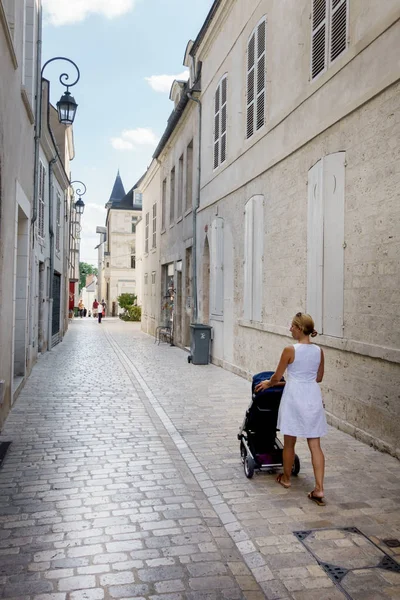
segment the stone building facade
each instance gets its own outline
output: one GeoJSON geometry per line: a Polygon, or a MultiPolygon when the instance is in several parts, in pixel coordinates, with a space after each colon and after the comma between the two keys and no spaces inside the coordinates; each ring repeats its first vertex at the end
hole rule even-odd
{"type": "Polygon", "coordinates": [[[126,195],[122,182],[119,172],[118,172],[109,201],[106,205],[107,210],[106,225],[107,233],[104,248],[101,280],[102,297],[106,302],[108,315],[118,315],[122,310],[118,304],[118,296],[124,293],[136,294],[136,225],[141,216],[142,208],[142,196],[136,184],[126,195]]]}
{"type": "MultiPolygon", "coordinates": [[[[196,277],[199,320],[213,326],[212,362],[247,377],[257,371],[275,368],[283,347],[289,343],[289,322],[297,310],[311,312],[321,335],[317,338],[326,355],[326,373],[323,388],[329,422],[368,442],[399,456],[400,317],[398,307],[400,270],[398,182],[400,109],[400,63],[397,49],[400,36],[400,7],[397,0],[388,0],[384,6],[371,0],[297,0],[287,12],[287,3],[274,1],[216,0],[189,53],[197,69],[201,64],[201,158],[200,201],[196,216],[196,277]]],[[[178,240],[170,238],[167,249],[161,248],[162,257],[177,261],[178,240]]]]}
{"type": "Polygon", "coordinates": [[[33,198],[34,144],[34,127],[36,107],[35,99],[38,76],[36,45],[40,29],[41,12],[40,1],[17,2],[12,0],[0,0],[0,71],[1,75],[0,96],[0,310],[0,427],[9,410],[15,394],[26,373],[28,340],[30,245],[30,223],[33,198]]]}

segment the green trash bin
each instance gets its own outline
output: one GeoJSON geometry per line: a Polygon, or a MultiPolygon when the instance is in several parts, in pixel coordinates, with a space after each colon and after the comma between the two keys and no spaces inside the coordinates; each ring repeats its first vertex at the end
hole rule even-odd
{"type": "Polygon", "coordinates": [[[211,334],[212,328],[211,326],[204,324],[190,324],[191,332],[191,353],[188,358],[188,362],[198,365],[204,365],[209,363],[211,334]]]}

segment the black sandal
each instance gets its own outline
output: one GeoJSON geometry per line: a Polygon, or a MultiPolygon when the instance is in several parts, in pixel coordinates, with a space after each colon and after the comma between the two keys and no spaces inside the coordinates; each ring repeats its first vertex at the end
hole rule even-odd
{"type": "Polygon", "coordinates": [[[312,491],[308,494],[308,498],[314,502],[319,506],[326,506],[326,503],[324,497],[319,497],[314,494],[314,491],[312,491]]]}

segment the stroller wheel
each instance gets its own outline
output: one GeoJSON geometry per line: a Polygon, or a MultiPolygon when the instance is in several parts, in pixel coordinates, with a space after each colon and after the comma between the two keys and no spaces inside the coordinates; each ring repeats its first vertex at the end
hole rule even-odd
{"type": "Polygon", "coordinates": [[[295,457],[294,462],[292,469],[292,474],[293,476],[297,476],[300,471],[300,460],[296,453],[295,457]]]}
{"type": "Polygon", "coordinates": [[[252,478],[254,474],[255,462],[250,456],[246,455],[244,462],[244,472],[247,478],[252,478]]]}
{"type": "Polygon", "coordinates": [[[241,443],[240,446],[240,451],[242,464],[244,464],[247,453],[245,447],[243,443],[241,443]]]}

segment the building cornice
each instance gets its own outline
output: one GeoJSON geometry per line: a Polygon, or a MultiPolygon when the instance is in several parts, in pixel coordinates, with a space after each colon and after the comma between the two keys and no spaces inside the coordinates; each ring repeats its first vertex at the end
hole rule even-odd
{"type": "Polygon", "coordinates": [[[141,181],[139,188],[141,192],[144,192],[150,184],[154,177],[156,176],[160,169],[160,163],[159,159],[153,159],[150,165],[144,175],[141,181]]]}
{"type": "Polygon", "coordinates": [[[214,4],[190,52],[191,55],[196,56],[197,60],[201,60],[203,55],[207,53],[215,38],[219,33],[223,24],[236,1],[237,0],[220,0],[214,4]]]}

